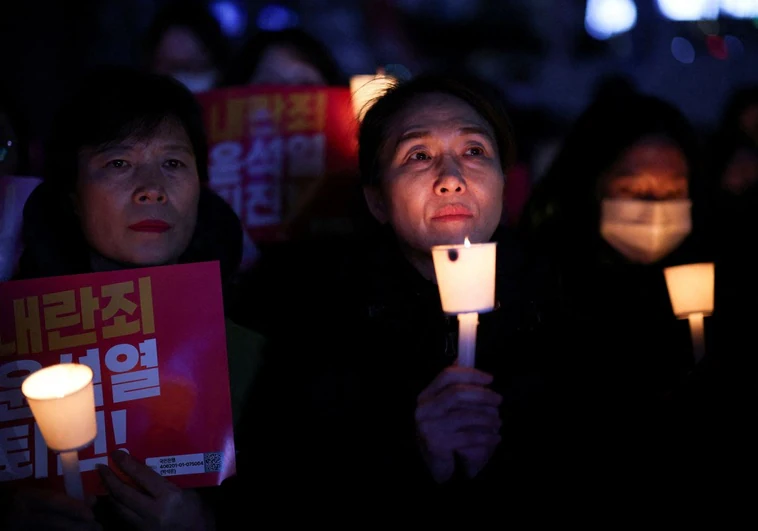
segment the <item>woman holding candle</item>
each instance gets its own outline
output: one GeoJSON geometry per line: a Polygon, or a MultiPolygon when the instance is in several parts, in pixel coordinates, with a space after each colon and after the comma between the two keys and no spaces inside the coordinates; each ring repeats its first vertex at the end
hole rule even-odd
{"type": "Polygon", "coordinates": [[[513,156],[513,140],[507,118],[492,95],[470,82],[447,77],[423,76],[394,86],[368,110],[360,127],[360,164],[367,207],[379,223],[356,247],[324,247],[316,257],[304,257],[302,273],[281,296],[280,305],[267,306],[273,321],[281,324],[272,331],[279,349],[261,378],[257,403],[279,406],[251,412],[249,444],[257,449],[247,455],[266,456],[265,461],[239,464],[239,472],[264,482],[273,491],[295,487],[312,495],[341,496],[376,488],[404,494],[467,492],[480,486],[513,488],[513,495],[528,495],[547,457],[544,355],[551,352],[544,342],[550,321],[543,294],[532,289],[537,284],[515,241],[499,228],[506,173],[513,156]],[[463,244],[466,237],[474,244],[497,240],[497,308],[479,316],[475,368],[456,366],[457,319],[443,313],[431,251],[434,245],[463,244]],[[294,335],[288,316],[293,300],[301,301],[300,311],[308,311],[294,335]],[[325,355],[315,355],[314,343],[326,342],[325,355]]]}
{"type": "Polygon", "coordinates": [[[706,322],[706,359],[696,365],[688,322],[675,317],[663,271],[668,266],[711,261],[708,227],[709,212],[701,174],[700,143],[693,127],[673,105],[627,88],[612,94],[601,93],[577,121],[545,176],[536,187],[525,212],[523,229],[534,253],[548,254],[561,270],[562,294],[574,329],[582,334],[583,350],[574,357],[576,386],[586,392],[586,431],[594,442],[586,447],[593,457],[625,455],[614,467],[601,466],[597,472],[640,474],[647,478],[662,478],[686,449],[680,441],[686,410],[704,416],[703,402],[712,407],[716,402],[701,400],[713,379],[720,352],[714,355],[716,334],[709,336],[709,318],[706,322]]]}
{"type": "MultiPolygon", "coordinates": [[[[23,235],[26,243],[18,278],[32,278],[201,261],[219,260],[224,279],[235,272],[241,256],[241,225],[229,205],[207,188],[207,148],[200,109],[190,91],[172,78],[117,68],[104,68],[92,73],[64,106],[55,123],[47,156],[48,166],[44,182],[34,191],[25,208],[23,235]]],[[[213,524],[197,492],[180,489],[125,452],[116,451],[111,457],[119,475],[106,466],[99,469],[109,495],[100,500],[94,513],[92,505],[58,493],[39,491],[20,491],[5,511],[10,529],[95,529],[100,522],[119,529],[122,522],[140,529],[207,529],[213,524]]],[[[251,382],[259,361],[260,337],[227,320],[227,332],[233,404],[239,403],[251,382]]]]}

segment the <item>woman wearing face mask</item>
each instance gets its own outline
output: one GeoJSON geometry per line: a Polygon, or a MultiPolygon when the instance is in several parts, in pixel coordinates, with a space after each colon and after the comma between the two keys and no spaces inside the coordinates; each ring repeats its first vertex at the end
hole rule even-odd
{"type": "MultiPolygon", "coordinates": [[[[25,206],[23,234],[25,245],[17,278],[36,278],[132,268],[219,260],[223,282],[234,273],[241,257],[242,233],[235,213],[221,198],[207,188],[207,147],[200,109],[191,93],[174,79],[118,68],[95,70],[66,104],[55,122],[46,159],[49,165],[43,182],[33,193],[25,206]]],[[[125,452],[115,452],[112,460],[126,477],[105,466],[98,470],[108,494],[95,505],[43,490],[19,491],[14,499],[0,491],[0,501],[12,504],[0,512],[8,520],[6,529],[98,529],[101,523],[107,528],[212,530],[213,523],[197,491],[180,489],[125,452]]],[[[259,363],[262,338],[228,320],[226,330],[234,420],[259,363]]],[[[211,496],[213,489],[200,491],[211,496]]]]}
{"type": "Polygon", "coordinates": [[[220,77],[225,69],[231,52],[230,45],[218,22],[205,4],[194,0],[186,1],[169,2],[158,13],[145,33],[143,40],[143,68],[151,72],[172,76],[180,81],[194,93],[208,91],[219,85],[221,81],[220,77]]]}
{"type": "Polygon", "coordinates": [[[347,86],[347,81],[331,52],[325,44],[300,28],[289,28],[276,31],[261,31],[251,36],[243,45],[232,61],[225,76],[224,85],[229,86],[256,85],[283,86],[347,86]]]}
{"type": "MultiPolygon", "coordinates": [[[[560,270],[563,295],[567,312],[584,348],[576,357],[575,376],[587,393],[587,404],[596,414],[588,416],[588,429],[598,434],[597,451],[630,451],[630,470],[650,456],[645,449],[646,437],[656,432],[660,436],[650,451],[656,456],[664,437],[659,424],[664,406],[683,396],[695,377],[690,375],[695,366],[688,321],[675,319],[662,269],[667,266],[711,260],[706,239],[702,237],[704,213],[697,135],[680,111],[662,100],[626,89],[613,94],[600,94],[577,121],[542,181],[538,183],[524,215],[523,231],[533,252],[548,255],[560,270]]],[[[706,339],[711,329],[706,319],[706,339]]],[[[707,371],[708,360],[699,371],[707,371]]]]}

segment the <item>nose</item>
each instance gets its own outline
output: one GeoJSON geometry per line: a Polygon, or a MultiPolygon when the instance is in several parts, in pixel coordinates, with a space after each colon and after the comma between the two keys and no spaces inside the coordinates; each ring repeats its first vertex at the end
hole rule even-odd
{"type": "Polygon", "coordinates": [[[145,185],[136,190],[135,189],[134,198],[135,203],[142,204],[163,204],[167,203],[168,199],[164,189],[158,185],[145,185]]]}
{"type": "Polygon", "coordinates": [[[452,193],[464,193],[466,190],[466,183],[460,168],[456,161],[449,157],[443,157],[440,164],[438,177],[435,183],[435,192],[439,195],[446,195],[452,193]]]}
{"type": "Polygon", "coordinates": [[[133,201],[138,204],[148,205],[155,204],[166,204],[168,201],[168,196],[165,188],[163,184],[163,176],[158,172],[145,172],[138,176],[139,182],[134,191],[133,196],[133,201]]]}

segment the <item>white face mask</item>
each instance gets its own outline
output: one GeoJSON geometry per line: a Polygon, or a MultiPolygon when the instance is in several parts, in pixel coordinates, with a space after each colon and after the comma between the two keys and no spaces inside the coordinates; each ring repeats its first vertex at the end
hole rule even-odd
{"type": "Polygon", "coordinates": [[[194,72],[176,72],[172,74],[172,76],[186,86],[192,93],[201,93],[213,89],[215,86],[217,74],[213,69],[209,71],[196,73],[194,72]]]}
{"type": "Polygon", "coordinates": [[[655,262],[666,256],[676,249],[691,232],[691,201],[687,199],[657,201],[629,199],[603,199],[600,228],[602,237],[617,251],[633,262],[648,264],[655,262]]]}

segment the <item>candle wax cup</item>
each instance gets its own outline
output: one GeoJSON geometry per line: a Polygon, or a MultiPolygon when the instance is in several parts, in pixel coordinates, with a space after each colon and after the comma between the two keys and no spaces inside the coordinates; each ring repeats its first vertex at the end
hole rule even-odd
{"type": "Polygon", "coordinates": [[[36,422],[47,445],[51,450],[59,452],[80,449],[91,443],[97,435],[94,390],[92,382],[93,374],[91,369],[84,364],[65,363],[50,366],[36,371],[26,378],[22,385],[22,392],[26,398],[36,422]]]}
{"type": "Polygon", "coordinates": [[[495,304],[496,242],[486,243],[436,246],[431,249],[443,311],[448,314],[473,313],[481,313],[491,311],[495,304]]]}
{"type": "Polygon", "coordinates": [[[706,316],[713,312],[714,304],[714,282],[715,272],[713,263],[700,263],[669,267],[663,270],[674,314],[681,319],[688,318],[689,314],[700,313],[706,316]]]}

